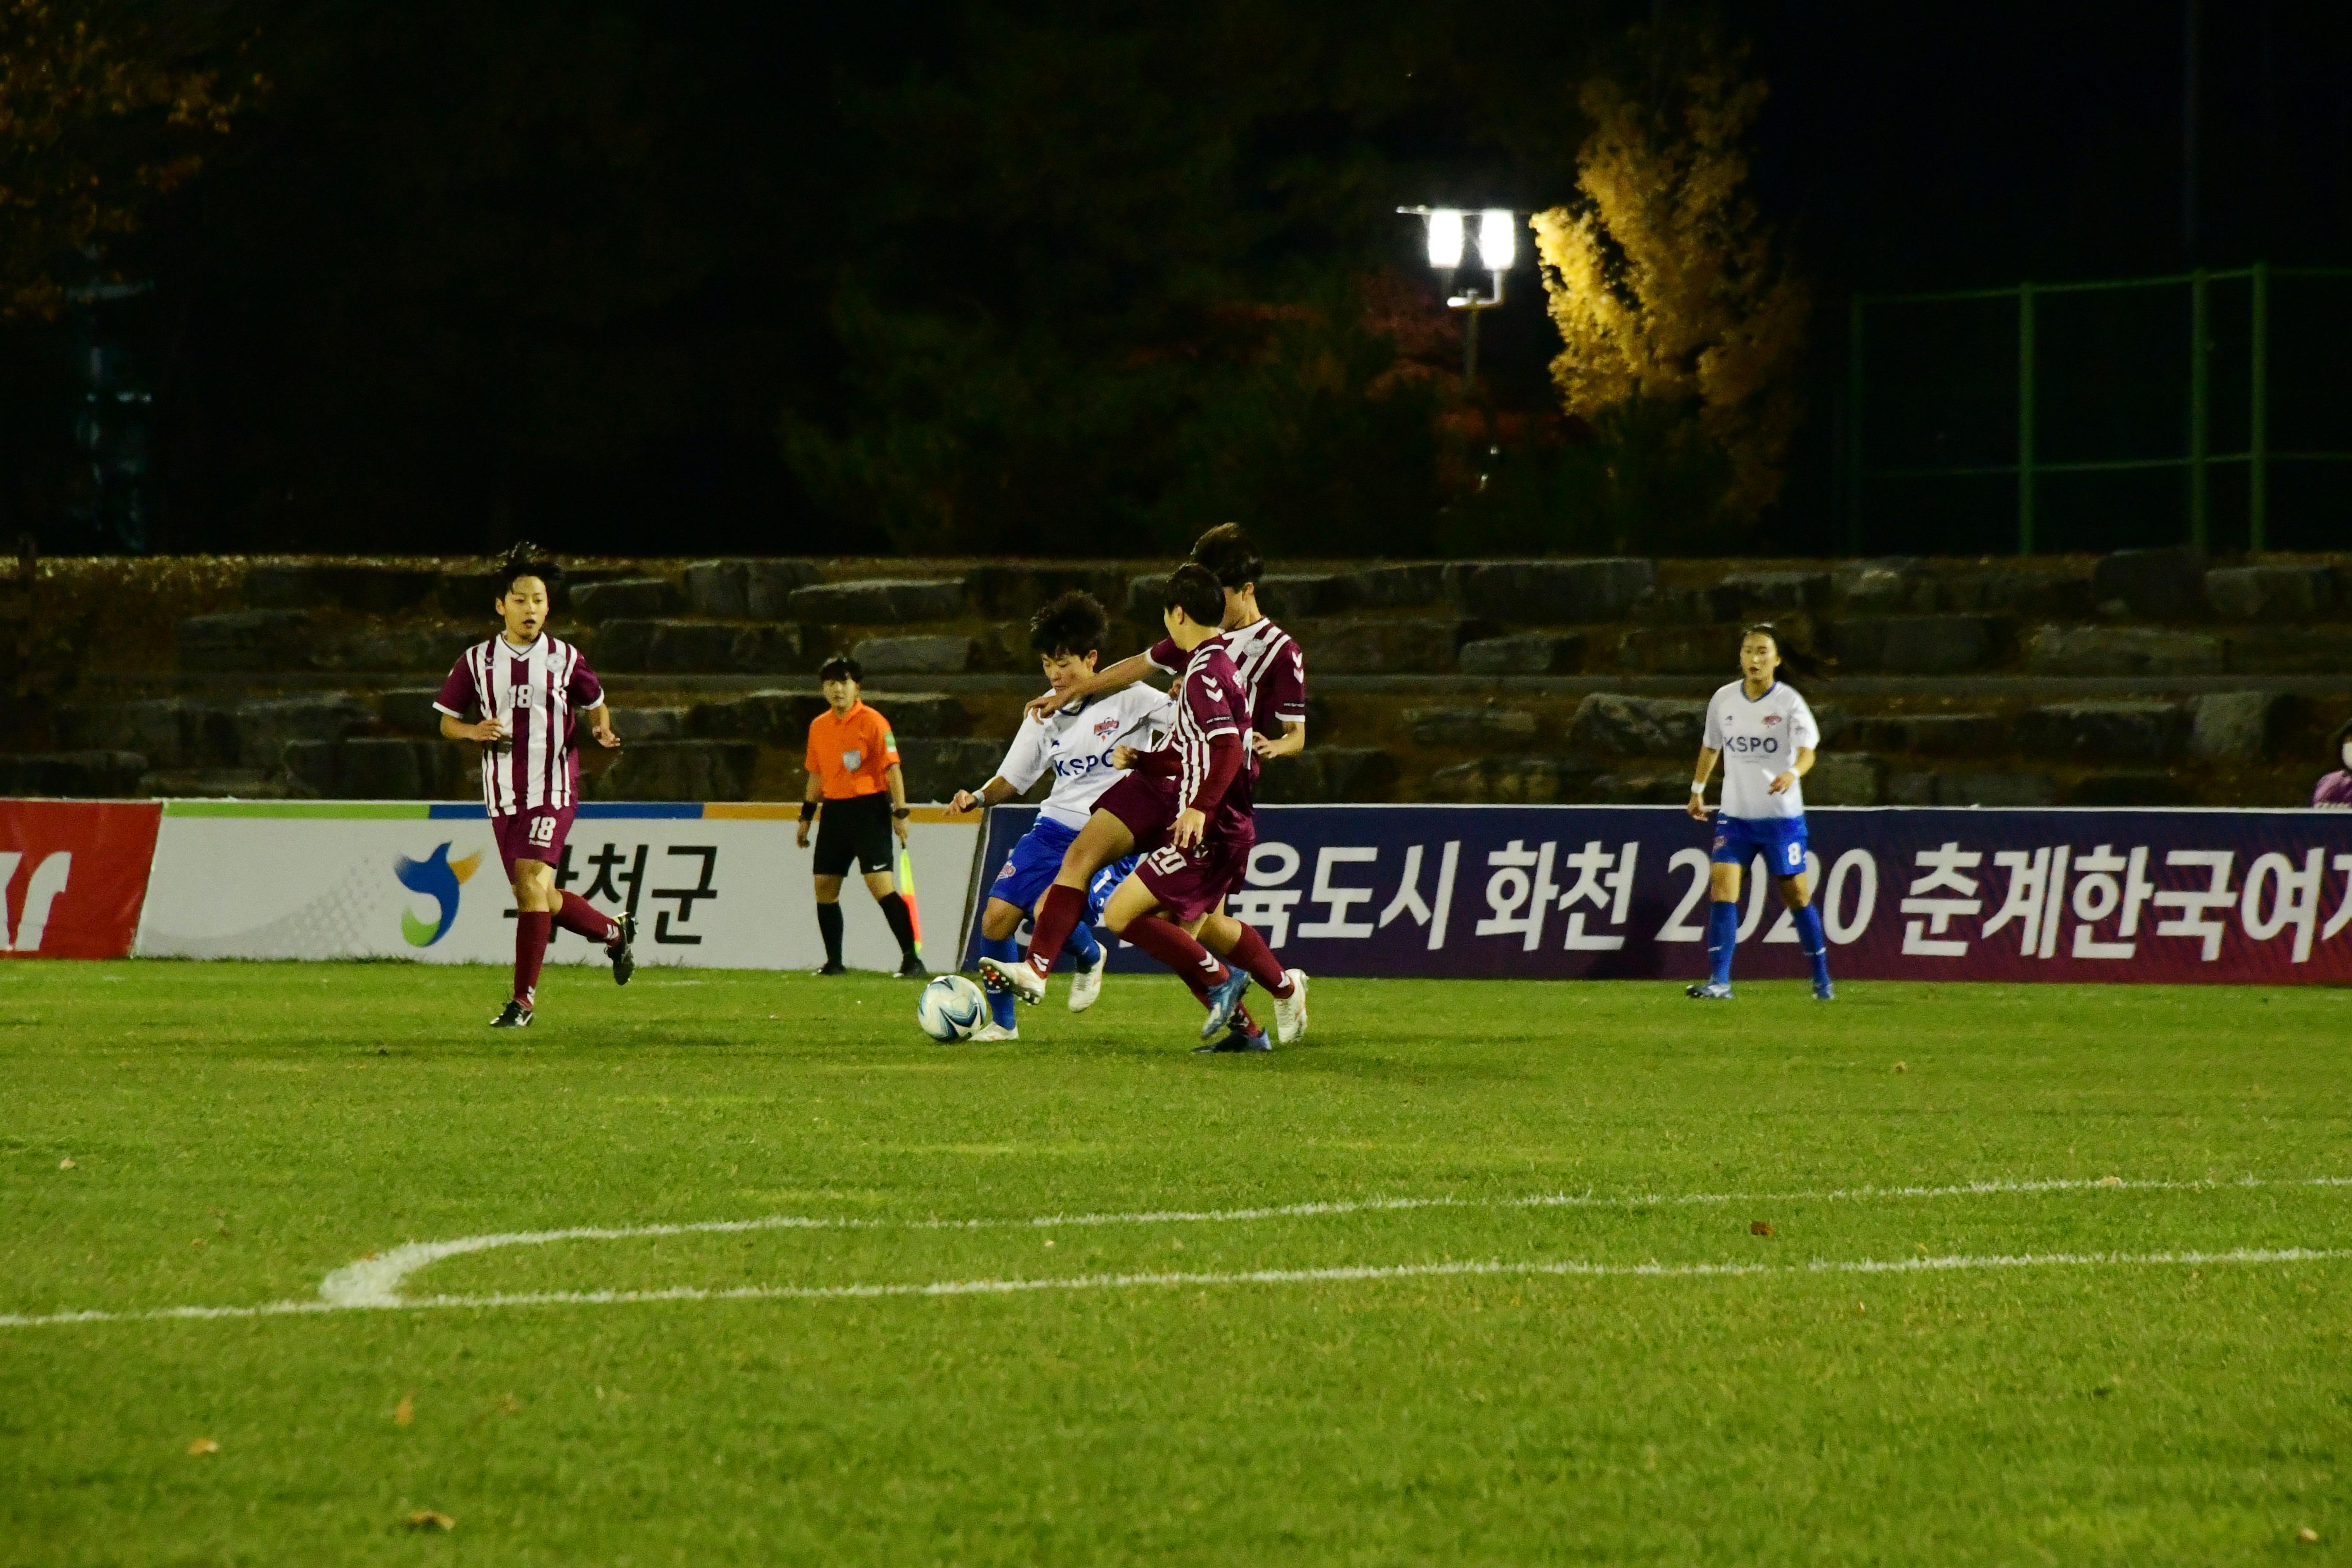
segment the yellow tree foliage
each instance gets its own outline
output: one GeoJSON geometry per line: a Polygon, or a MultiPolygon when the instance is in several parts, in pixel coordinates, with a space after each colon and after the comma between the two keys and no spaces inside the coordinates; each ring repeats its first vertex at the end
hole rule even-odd
{"type": "Polygon", "coordinates": [[[1780,494],[1786,449],[1802,412],[1794,379],[1811,300],[1803,285],[1788,268],[1746,188],[1749,163],[1743,141],[1768,95],[1764,82],[1747,74],[1744,51],[1727,49],[1709,35],[1636,34],[1637,53],[1659,65],[1654,85],[1597,76],[1583,86],[1580,103],[1592,128],[1579,154],[1578,202],[1532,216],[1549,313],[1566,345],[1550,366],[1567,411],[1608,432],[1612,416],[1641,404],[1677,407],[1727,473],[1715,503],[1723,522],[1748,522],[1780,494]]]}
{"type": "Polygon", "coordinates": [[[60,271],[100,254],[107,240],[133,230],[144,202],[185,182],[200,165],[195,142],[226,132],[241,97],[223,90],[216,71],[184,68],[139,53],[140,39],[105,37],[82,16],[69,19],[46,0],[0,0],[0,318],[56,315],[67,296],[60,271]]]}

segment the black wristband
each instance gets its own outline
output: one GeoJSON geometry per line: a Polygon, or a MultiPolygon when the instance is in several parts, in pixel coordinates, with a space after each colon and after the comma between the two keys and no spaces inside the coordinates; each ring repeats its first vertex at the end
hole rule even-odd
{"type": "Polygon", "coordinates": [[[799,821],[804,825],[816,817],[818,806],[815,802],[804,800],[801,805],[799,821]]]}
{"type": "Polygon", "coordinates": [[[892,807],[891,814],[894,819],[905,819],[910,816],[910,808],[902,805],[892,807]]]}

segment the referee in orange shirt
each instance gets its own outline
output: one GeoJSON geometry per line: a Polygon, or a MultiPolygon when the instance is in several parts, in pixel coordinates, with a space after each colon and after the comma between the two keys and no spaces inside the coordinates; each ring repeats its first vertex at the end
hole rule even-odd
{"type": "Polygon", "coordinates": [[[904,780],[893,734],[885,718],[860,700],[863,668],[856,659],[837,654],[821,668],[819,680],[829,709],[810,725],[805,762],[807,775],[795,846],[808,847],[812,819],[818,822],[813,875],[818,921],[827,957],[820,974],[842,974],[843,917],[838,901],[844,879],[854,858],[902,950],[901,976],[919,977],[927,973],[918,955],[910,914],[893,876],[893,835],[902,844],[908,833],[904,780]]]}

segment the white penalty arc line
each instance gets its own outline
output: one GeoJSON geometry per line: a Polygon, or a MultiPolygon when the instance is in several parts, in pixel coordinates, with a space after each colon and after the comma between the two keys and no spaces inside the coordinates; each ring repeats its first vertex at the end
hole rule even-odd
{"type": "Polygon", "coordinates": [[[1434,1263],[1213,1272],[1161,1272],[1033,1279],[984,1279],[902,1283],[571,1291],[450,1295],[368,1302],[284,1301],[248,1306],[186,1307],[121,1312],[94,1310],[0,1317],[0,1327],[20,1328],[178,1320],[244,1319],[359,1311],[407,1311],[656,1303],[941,1298],[1057,1292],[1381,1281],[1447,1278],[1730,1279],[1769,1276],[1892,1275],[2046,1268],[2242,1266],[2352,1259],[2352,1248],[2289,1247],[2142,1253],[2060,1253],[1844,1260],[1818,1259],[1801,1265],[1729,1263],[1611,1264],[1580,1260],[1452,1260],[1434,1263]]]}
{"type": "Polygon", "coordinates": [[[1469,1199],[1447,1196],[1338,1200],[1254,1208],[911,1220],[782,1215],[748,1219],[495,1233],[441,1241],[405,1243],[330,1272],[320,1286],[322,1303],[347,1307],[397,1305],[406,1279],[442,1258],[512,1247],[777,1230],[965,1231],[1181,1224],[1224,1224],[1442,1208],[1502,1210],[1553,1208],[1638,1209],[1651,1207],[1902,1199],[2108,1191],[2208,1191],[2232,1188],[2352,1186],[2352,1177],[2323,1177],[2272,1181],[2249,1175],[2231,1182],[2096,1179],[1997,1180],[1938,1186],[1866,1187],[1769,1194],[1539,1194],[1499,1199],[1469,1199]]]}

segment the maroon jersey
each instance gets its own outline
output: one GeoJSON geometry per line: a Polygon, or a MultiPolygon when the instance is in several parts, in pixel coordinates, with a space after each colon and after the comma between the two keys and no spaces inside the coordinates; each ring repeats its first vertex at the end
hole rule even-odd
{"type": "Polygon", "coordinates": [[[577,793],[578,758],[572,746],[576,710],[594,708],[604,700],[600,682],[577,648],[543,633],[531,645],[518,649],[499,635],[465,651],[450,672],[434,704],[440,711],[468,722],[494,717],[507,725],[507,739],[483,748],[483,798],[491,817],[572,805],[577,793]]]}
{"type": "Polygon", "coordinates": [[[2352,772],[2339,770],[2323,776],[2315,787],[2311,804],[2315,808],[2334,809],[2352,809],[2352,772]]]}
{"type": "MultiPolygon", "coordinates": [[[[1244,689],[1251,728],[1270,739],[1280,739],[1287,723],[1306,721],[1304,656],[1297,641],[1269,618],[1262,617],[1255,623],[1220,635],[1244,689]]],[[[1186,659],[1171,639],[1163,638],[1150,648],[1145,658],[1156,667],[1174,674],[1186,659]]],[[[1246,754],[1244,771],[1234,785],[1251,802],[1261,763],[1254,750],[1246,754]]]]}
{"type": "Polygon", "coordinates": [[[1224,647],[1224,637],[1212,637],[1193,649],[1171,694],[1177,714],[1162,755],[1175,781],[1177,808],[1200,808],[1207,818],[1207,832],[1214,837],[1251,831],[1249,798],[1237,772],[1229,784],[1212,796],[1212,741],[1227,736],[1238,742],[1250,728],[1250,710],[1242,681],[1224,647]]]}

